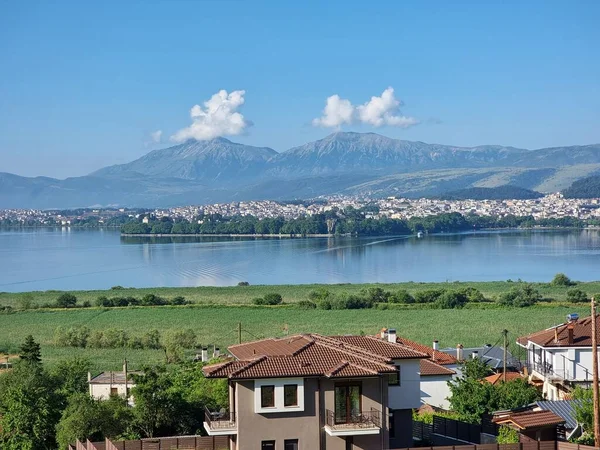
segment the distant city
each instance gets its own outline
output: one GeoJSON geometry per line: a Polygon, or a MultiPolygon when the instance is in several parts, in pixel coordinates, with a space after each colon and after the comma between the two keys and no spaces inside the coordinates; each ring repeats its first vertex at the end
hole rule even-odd
{"type": "Polygon", "coordinates": [[[455,212],[465,215],[492,216],[496,217],[515,216],[530,216],[537,219],[572,217],[583,220],[600,218],[600,198],[584,199],[564,198],[562,194],[556,193],[533,199],[511,200],[443,200],[422,198],[414,199],[391,197],[380,199],[362,197],[332,196],[303,201],[280,202],[267,200],[194,205],[160,209],[130,208],[83,209],[67,210],[7,209],[0,210],[0,225],[9,226],[119,226],[132,219],[144,216],[163,217],[192,221],[201,216],[218,214],[224,217],[251,216],[261,219],[280,217],[292,219],[325,213],[334,209],[343,210],[350,208],[360,209],[367,208],[365,218],[376,218],[409,219],[413,217],[423,217],[455,212]]]}

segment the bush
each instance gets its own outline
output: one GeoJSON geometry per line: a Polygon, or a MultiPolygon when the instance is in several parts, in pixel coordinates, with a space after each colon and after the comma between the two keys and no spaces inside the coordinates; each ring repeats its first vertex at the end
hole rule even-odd
{"type": "Polygon", "coordinates": [[[504,306],[522,307],[526,307],[534,305],[542,299],[541,293],[530,284],[526,284],[521,287],[513,288],[509,291],[501,295],[499,299],[499,303],[504,306]]]}
{"type": "Polygon", "coordinates": [[[144,306],[159,306],[166,305],[167,303],[163,298],[158,296],[154,294],[146,294],[141,300],[140,304],[144,306]]]}
{"type": "Polygon", "coordinates": [[[370,308],[374,305],[370,300],[359,296],[354,294],[348,294],[344,293],[335,296],[331,301],[331,309],[335,309],[339,310],[346,309],[365,309],[370,308]]]}
{"type": "Polygon", "coordinates": [[[519,443],[519,435],[518,431],[514,429],[504,425],[499,427],[497,439],[497,444],[510,444],[519,443]]]}
{"type": "Polygon", "coordinates": [[[169,344],[170,344],[176,347],[180,347],[186,349],[195,348],[196,344],[197,337],[195,332],[191,329],[186,329],[182,330],[179,330],[173,333],[169,338],[169,344]]]}
{"type": "Polygon", "coordinates": [[[462,293],[463,293],[467,296],[468,302],[474,302],[472,303],[481,302],[486,302],[487,300],[483,294],[477,289],[472,287],[468,287],[458,291],[462,293]]]}
{"type": "Polygon", "coordinates": [[[177,296],[173,298],[170,303],[172,305],[184,305],[188,304],[188,303],[185,298],[186,297],[181,296],[177,296]]]}
{"type": "Polygon", "coordinates": [[[445,291],[435,302],[436,306],[441,309],[447,309],[462,308],[468,301],[468,297],[464,292],[456,291],[445,291]]]}
{"type": "Polygon", "coordinates": [[[362,296],[372,303],[387,303],[391,297],[391,293],[388,291],[386,291],[379,287],[373,287],[365,290],[361,291],[361,296],[362,296]]]}
{"type": "Polygon", "coordinates": [[[89,300],[85,300],[82,304],[82,307],[87,308],[91,307],[91,302],[89,300]]]}
{"type": "Polygon", "coordinates": [[[556,286],[566,286],[566,287],[575,285],[577,283],[575,283],[567,276],[563,273],[557,273],[551,282],[551,285],[556,286]]]}
{"type": "Polygon", "coordinates": [[[56,302],[56,306],[60,308],[70,308],[75,307],[77,302],[77,298],[75,295],[68,293],[63,293],[58,297],[56,302]]]}
{"type": "Polygon", "coordinates": [[[327,310],[331,310],[332,308],[332,303],[330,299],[328,298],[326,299],[320,300],[316,302],[318,309],[327,310]]]}
{"type": "Polygon", "coordinates": [[[112,302],[105,296],[101,296],[97,298],[95,304],[100,307],[110,307],[112,306],[112,302]]]}
{"type": "Polygon", "coordinates": [[[298,302],[297,302],[296,306],[297,304],[298,309],[305,309],[303,310],[315,309],[317,308],[317,304],[309,300],[302,300],[298,302]]]}
{"type": "Polygon", "coordinates": [[[242,281],[237,284],[237,286],[243,287],[241,286],[249,286],[250,284],[250,283],[246,281],[242,281]]]}
{"type": "Polygon", "coordinates": [[[414,298],[416,303],[433,303],[446,292],[444,289],[431,289],[429,290],[419,291],[414,294],[414,298]]]}
{"type": "Polygon", "coordinates": [[[409,304],[415,303],[415,299],[405,290],[400,290],[390,296],[389,301],[390,303],[394,303],[409,304]]]}
{"type": "Polygon", "coordinates": [[[587,293],[583,291],[580,289],[569,289],[566,296],[567,300],[568,301],[572,303],[584,303],[589,301],[587,293]]]}
{"type": "Polygon", "coordinates": [[[320,288],[318,289],[310,292],[308,295],[309,300],[316,302],[322,301],[330,298],[334,295],[331,292],[324,288],[320,288]]]}
{"type": "Polygon", "coordinates": [[[270,293],[263,296],[265,297],[260,298],[256,298],[252,300],[253,304],[258,305],[278,305],[282,303],[282,297],[280,294],[274,293],[270,293]]]}

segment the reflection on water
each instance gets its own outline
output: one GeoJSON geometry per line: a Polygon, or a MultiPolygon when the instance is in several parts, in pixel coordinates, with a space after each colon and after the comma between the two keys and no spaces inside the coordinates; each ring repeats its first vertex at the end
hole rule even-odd
{"type": "Polygon", "coordinates": [[[556,272],[564,272],[574,279],[583,280],[600,279],[600,233],[596,231],[553,231],[493,232],[426,236],[421,239],[411,236],[363,238],[310,238],[306,239],[197,237],[191,236],[161,237],[121,237],[115,230],[83,230],[63,228],[51,230],[0,231],[0,291],[107,288],[116,285],[141,287],[155,286],[235,285],[240,281],[260,284],[335,283],[418,281],[492,280],[521,279],[533,281],[548,281],[556,272]]]}

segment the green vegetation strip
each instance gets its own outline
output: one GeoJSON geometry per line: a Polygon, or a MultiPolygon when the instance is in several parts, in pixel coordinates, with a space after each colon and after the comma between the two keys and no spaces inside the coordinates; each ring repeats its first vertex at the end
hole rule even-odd
{"type": "MultiPolygon", "coordinates": [[[[41,344],[43,359],[50,364],[55,364],[58,360],[77,355],[90,358],[98,370],[118,369],[126,357],[131,363],[132,368],[165,361],[163,350],[121,348],[117,349],[81,349],[69,347],[59,347],[54,344],[54,334],[57,327],[87,326],[92,330],[121,329],[132,335],[141,335],[154,328],[164,335],[185,329],[195,330],[199,345],[214,344],[223,349],[237,342],[237,324],[242,323],[242,336],[245,341],[268,337],[307,332],[327,334],[374,334],[383,327],[395,327],[400,335],[427,344],[438,338],[442,348],[453,347],[460,343],[466,346],[479,346],[487,343],[496,344],[503,329],[508,329],[511,342],[519,336],[563,322],[567,314],[574,312],[584,315],[588,313],[588,307],[551,306],[536,306],[528,308],[422,310],[303,310],[281,307],[165,306],[159,307],[116,308],[108,309],[33,310],[0,315],[0,351],[15,351],[29,333],[41,344]]],[[[512,343],[511,350],[517,351],[512,343]]]]}

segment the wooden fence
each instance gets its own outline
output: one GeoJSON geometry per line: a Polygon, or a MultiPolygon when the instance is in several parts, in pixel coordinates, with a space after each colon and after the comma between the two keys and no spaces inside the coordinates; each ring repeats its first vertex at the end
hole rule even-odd
{"type": "Polygon", "coordinates": [[[108,439],[104,442],[91,442],[88,440],[85,444],[78,441],[74,446],[69,446],[69,450],[225,450],[229,449],[229,438],[226,436],[183,436],[179,437],[167,437],[150,439],[117,441],[111,441],[108,439]]]}
{"type": "Polygon", "coordinates": [[[596,447],[581,445],[558,441],[537,441],[533,442],[508,444],[481,444],[467,445],[445,446],[421,447],[394,449],[397,450],[600,450],[596,447]]]}

